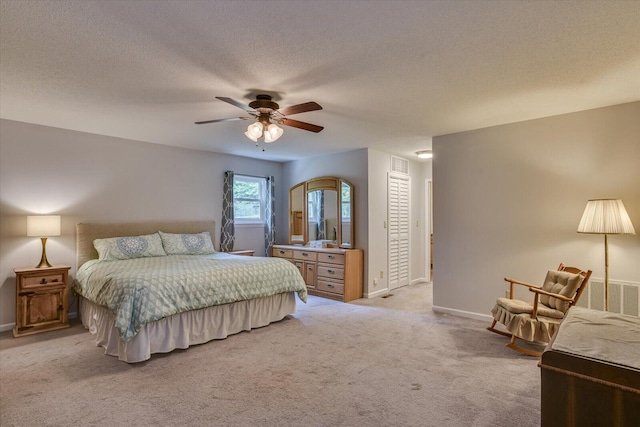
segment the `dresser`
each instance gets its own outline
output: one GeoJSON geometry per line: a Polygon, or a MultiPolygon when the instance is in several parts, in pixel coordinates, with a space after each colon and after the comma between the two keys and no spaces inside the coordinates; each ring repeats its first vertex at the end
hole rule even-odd
{"type": "Polygon", "coordinates": [[[307,289],[309,294],[346,302],[362,298],[363,294],[363,249],[313,248],[294,245],[274,245],[272,249],[272,256],[286,259],[296,265],[307,285],[307,289]]]}

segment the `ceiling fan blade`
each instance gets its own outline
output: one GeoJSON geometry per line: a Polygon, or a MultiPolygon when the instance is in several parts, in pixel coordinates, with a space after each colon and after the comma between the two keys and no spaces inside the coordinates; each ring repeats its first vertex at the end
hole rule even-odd
{"type": "Polygon", "coordinates": [[[324,127],[287,118],[283,118],[278,122],[284,125],[294,127],[313,132],[317,133],[323,130],[324,127]]]}
{"type": "Polygon", "coordinates": [[[226,97],[215,97],[218,99],[225,102],[242,109],[248,112],[255,112],[255,110],[247,105],[233,99],[226,97]]]}
{"type": "Polygon", "coordinates": [[[311,111],[321,110],[323,108],[315,102],[308,102],[304,103],[295,105],[283,108],[278,110],[279,113],[285,116],[302,113],[306,112],[311,111]]]}
{"type": "Polygon", "coordinates": [[[195,124],[204,124],[222,122],[231,121],[244,120],[251,119],[248,117],[237,117],[233,118],[229,118],[219,119],[204,121],[195,122],[195,124]]]}

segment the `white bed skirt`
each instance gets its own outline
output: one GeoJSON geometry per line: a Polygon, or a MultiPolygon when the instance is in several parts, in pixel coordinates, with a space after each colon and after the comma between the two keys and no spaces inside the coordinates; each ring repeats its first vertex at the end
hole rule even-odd
{"type": "Polygon", "coordinates": [[[123,342],[115,325],[115,317],[111,311],[80,296],[80,310],[82,323],[92,334],[96,335],[96,345],[105,348],[105,354],[115,356],[129,364],[147,360],[155,353],[167,353],[177,348],[185,349],[192,345],[201,344],[216,339],[223,339],[230,335],[264,326],[280,320],[296,311],[295,293],[289,292],[272,296],[206,308],[173,315],[145,325],[129,342],[123,342]]]}

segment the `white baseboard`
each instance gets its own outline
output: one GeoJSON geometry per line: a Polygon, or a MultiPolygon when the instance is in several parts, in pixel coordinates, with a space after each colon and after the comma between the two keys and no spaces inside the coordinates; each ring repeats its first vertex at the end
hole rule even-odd
{"type": "Polygon", "coordinates": [[[374,298],[387,294],[389,291],[388,287],[377,291],[372,292],[364,293],[363,297],[366,298],[374,298]]]}
{"type": "Polygon", "coordinates": [[[11,324],[6,324],[0,325],[0,332],[3,332],[12,330],[15,325],[15,323],[9,323],[11,324]]]}
{"type": "MultiPolygon", "coordinates": [[[[14,328],[15,324],[15,323],[16,322],[12,323],[0,325],[0,332],[10,331],[14,328]]],[[[74,319],[78,317],[77,314],[77,312],[70,312],[68,315],[68,319],[74,319]]]]}
{"type": "Polygon", "coordinates": [[[489,322],[493,322],[493,317],[489,315],[485,315],[483,314],[454,309],[445,307],[436,306],[432,306],[432,311],[438,313],[448,314],[456,316],[468,318],[489,322]]]}
{"type": "MultiPolygon", "coordinates": [[[[387,288],[385,288],[369,293],[364,292],[363,297],[366,298],[375,298],[386,294],[392,291],[387,288]]],[[[420,283],[430,283],[426,280],[427,279],[423,277],[421,278],[414,279],[410,281],[409,286],[414,285],[420,283]]]]}

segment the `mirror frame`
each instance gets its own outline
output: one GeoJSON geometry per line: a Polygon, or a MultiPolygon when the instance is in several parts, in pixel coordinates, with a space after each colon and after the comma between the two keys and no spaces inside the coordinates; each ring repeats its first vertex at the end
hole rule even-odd
{"type": "Polygon", "coordinates": [[[307,214],[306,189],[305,182],[297,184],[289,189],[289,244],[306,244],[308,237],[308,227],[306,227],[306,223],[305,219],[307,214]],[[295,208],[292,206],[293,200],[293,193],[299,189],[302,193],[300,197],[302,204],[302,210],[300,211],[302,216],[301,220],[302,222],[302,241],[298,240],[293,240],[294,232],[294,227],[295,219],[293,213],[295,208]]]}
{"type": "Polygon", "coordinates": [[[337,216],[338,222],[337,226],[336,247],[349,249],[355,247],[354,240],[355,242],[354,189],[353,184],[343,178],[324,176],[301,182],[295,185],[289,189],[289,243],[306,245],[309,241],[308,230],[308,214],[307,210],[308,202],[308,194],[313,191],[320,190],[333,190],[337,192],[337,216]],[[304,204],[302,213],[303,223],[303,242],[292,240],[294,224],[292,201],[292,195],[302,184],[304,193],[303,202],[304,204]],[[343,244],[342,231],[342,187],[343,183],[349,186],[350,190],[350,201],[351,223],[349,237],[349,244],[343,244]]]}

